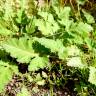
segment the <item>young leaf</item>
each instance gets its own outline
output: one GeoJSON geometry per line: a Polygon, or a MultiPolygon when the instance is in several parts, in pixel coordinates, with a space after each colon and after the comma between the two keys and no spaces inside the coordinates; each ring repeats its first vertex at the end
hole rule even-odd
{"type": "Polygon", "coordinates": [[[39,72],[36,76],[35,80],[34,78],[35,82],[42,81],[42,78],[39,72]]]}
{"type": "Polygon", "coordinates": [[[84,10],[82,10],[83,13],[87,21],[87,23],[95,23],[95,21],[92,15],[88,13],[84,10]]]}
{"type": "Polygon", "coordinates": [[[80,57],[73,57],[70,59],[69,60],[67,63],[68,66],[80,68],[84,68],[88,67],[84,64],[82,62],[80,57]]]}
{"type": "Polygon", "coordinates": [[[69,29],[73,21],[74,20],[69,20],[70,16],[71,8],[70,7],[66,7],[62,8],[64,7],[58,8],[59,7],[54,7],[54,11],[55,9],[57,16],[58,14],[59,19],[58,22],[64,26],[65,26],[65,30],[68,31],[69,31],[69,29]]]}
{"type": "Polygon", "coordinates": [[[18,59],[17,60],[17,61],[23,63],[29,63],[31,59],[32,58],[38,55],[39,54],[34,53],[34,50],[32,48],[32,42],[34,41],[28,40],[25,38],[20,38],[19,40],[14,38],[15,39],[11,39],[6,42],[2,45],[3,47],[6,51],[6,52],[10,53],[11,56],[18,59]]]}
{"type": "Polygon", "coordinates": [[[59,53],[58,51],[58,55],[60,59],[64,59],[68,57],[69,56],[79,56],[80,52],[80,51],[76,46],[72,45],[69,47],[64,47],[60,48],[59,53]]]}
{"type": "Polygon", "coordinates": [[[31,71],[35,71],[41,68],[43,68],[47,66],[49,62],[48,58],[46,57],[37,57],[33,59],[32,59],[29,66],[28,65],[28,70],[31,71]]]}
{"type": "Polygon", "coordinates": [[[92,40],[89,38],[85,38],[85,41],[90,51],[91,49],[92,51],[92,46],[93,48],[92,44],[92,40]]]}
{"type": "Polygon", "coordinates": [[[58,52],[59,59],[63,59],[67,58],[68,54],[68,52],[66,48],[64,47],[60,48],[60,50],[58,52]]]}
{"type": "Polygon", "coordinates": [[[18,70],[17,66],[13,65],[11,65],[7,62],[0,61],[0,92],[2,92],[3,91],[5,86],[12,78],[12,76],[14,72],[17,73],[18,71],[18,70]]]}
{"type": "Polygon", "coordinates": [[[38,85],[44,85],[45,84],[45,80],[42,80],[35,83],[38,85]]]}
{"type": "Polygon", "coordinates": [[[4,27],[0,24],[0,34],[5,36],[13,34],[12,33],[12,31],[7,29],[8,28],[4,27]]]}
{"type": "Polygon", "coordinates": [[[49,14],[50,13],[46,12],[39,11],[38,14],[39,15],[46,21],[47,21],[47,19],[49,14]]]}
{"type": "Polygon", "coordinates": [[[35,20],[34,19],[30,21],[30,22],[26,27],[26,29],[27,33],[31,34],[35,32],[35,26],[36,28],[35,24],[35,20]]]}
{"type": "Polygon", "coordinates": [[[73,45],[69,46],[71,47],[67,47],[68,55],[69,56],[79,56],[80,55],[80,51],[77,46],[73,45]]]}
{"type": "Polygon", "coordinates": [[[23,86],[20,93],[19,93],[15,96],[31,96],[31,94],[27,89],[25,86],[23,86]]]}
{"type": "Polygon", "coordinates": [[[46,12],[40,12],[42,13],[37,13],[41,16],[42,16],[43,19],[37,19],[35,23],[36,26],[38,26],[38,29],[43,33],[41,34],[48,35],[53,35],[59,28],[59,27],[58,23],[54,20],[53,15],[49,13],[49,14],[46,12]]]}
{"type": "Polygon", "coordinates": [[[84,5],[86,1],[89,1],[87,0],[76,0],[76,2],[80,5],[84,5]]]}
{"type": "Polygon", "coordinates": [[[57,8],[59,7],[54,7],[54,9],[59,18],[59,19],[68,20],[69,20],[70,12],[71,12],[71,8],[70,7],[66,7],[62,8],[64,7],[57,8]]]}
{"type": "Polygon", "coordinates": [[[73,23],[70,29],[70,31],[77,32],[77,34],[79,34],[83,36],[84,37],[88,36],[89,35],[89,31],[90,33],[93,29],[94,28],[90,25],[86,23],[80,22],[76,23],[73,23]]]}
{"type": "Polygon", "coordinates": [[[42,72],[42,77],[47,78],[48,77],[46,73],[43,71],[42,72]]]}
{"type": "Polygon", "coordinates": [[[43,33],[41,34],[48,35],[53,35],[59,28],[58,24],[57,24],[55,21],[53,25],[52,23],[42,20],[43,19],[40,19],[36,20],[36,21],[35,25],[39,27],[37,28],[43,33]]]}

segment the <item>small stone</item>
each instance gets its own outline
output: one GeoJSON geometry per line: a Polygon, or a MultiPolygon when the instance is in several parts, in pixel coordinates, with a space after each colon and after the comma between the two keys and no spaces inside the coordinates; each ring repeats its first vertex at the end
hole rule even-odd
{"type": "Polygon", "coordinates": [[[69,93],[66,92],[63,94],[67,95],[69,93]]]}

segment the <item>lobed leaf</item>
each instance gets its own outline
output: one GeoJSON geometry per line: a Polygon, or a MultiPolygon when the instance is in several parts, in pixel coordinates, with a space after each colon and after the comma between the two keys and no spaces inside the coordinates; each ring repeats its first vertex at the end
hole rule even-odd
{"type": "Polygon", "coordinates": [[[37,13],[42,17],[42,19],[38,19],[35,21],[35,25],[39,27],[38,28],[42,33],[44,35],[52,35],[59,30],[59,25],[58,24],[54,19],[53,15],[49,13],[45,12],[39,12],[41,13],[37,13]]]}
{"type": "Polygon", "coordinates": [[[58,39],[58,40],[49,39],[43,38],[35,38],[35,40],[39,42],[39,43],[47,48],[48,48],[52,51],[50,52],[58,52],[60,48],[64,47],[63,46],[63,45],[62,41],[58,39]]]}
{"type": "Polygon", "coordinates": [[[89,36],[89,31],[90,33],[93,29],[94,28],[90,25],[86,23],[82,22],[77,22],[79,23],[73,23],[70,29],[70,31],[77,32],[77,34],[79,34],[83,36],[84,37],[89,36]]]}
{"type": "Polygon", "coordinates": [[[18,59],[17,60],[17,61],[23,63],[29,63],[31,59],[32,58],[38,55],[39,54],[34,53],[34,50],[32,48],[32,41],[30,40],[25,39],[27,38],[20,38],[19,40],[14,38],[9,40],[3,44],[2,43],[3,48],[7,51],[6,52],[10,53],[11,56],[18,59]]]}

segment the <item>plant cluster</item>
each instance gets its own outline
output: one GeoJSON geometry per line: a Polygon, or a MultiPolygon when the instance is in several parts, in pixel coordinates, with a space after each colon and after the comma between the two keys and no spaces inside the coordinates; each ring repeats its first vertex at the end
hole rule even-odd
{"type": "MultiPolygon", "coordinates": [[[[52,89],[54,85],[59,86],[63,86],[67,84],[68,80],[73,78],[72,76],[76,75],[75,77],[77,83],[76,88],[80,96],[88,96],[88,91],[86,87],[91,86],[91,87],[96,85],[96,35],[95,22],[94,17],[87,12],[83,9],[80,7],[87,1],[85,0],[76,0],[77,2],[77,10],[73,10],[73,6],[62,6],[58,0],[51,0],[49,5],[48,1],[44,3],[40,4],[40,1],[30,0],[0,0],[0,92],[4,91],[6,85],[11,81],[14,74],[18,75],[22,78],[26,78],[28,82],[37,84],[38,85],[44,85],[49,84],[50,90],[51,90],[50,94],[53,96],[52,93],[53,95],[52,89]],[[78,78],[81,85],[79,86],[78,82],[78,78]],[[64,80],[65,84],[61,85],[64,80]],[[87,82],[84,86],[83,82],[87,82]],[[80,88],[80,93],[79,91],[80,88]]],[[[31,94],[28,90],[25,83],[23,82],[22,81],[21,87],[21,91],[17,92],[16,96],[31,96],[31,94]]]]}

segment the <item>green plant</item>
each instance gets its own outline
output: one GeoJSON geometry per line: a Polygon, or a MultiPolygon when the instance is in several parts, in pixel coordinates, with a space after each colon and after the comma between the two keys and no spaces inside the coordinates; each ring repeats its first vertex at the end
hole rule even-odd
{"type": "MultiPolygon", "coordinates": [[[[25,70],[25,74],[27,72],[26,78],[27,77],[28,78],[30,82],[34,82],[38,84],[39,85],[44,85],[45,81],[49,79],[49,82],[53,84],[50,77],[45,73],[35,75],[39,78],[31,78],[30,73],[30,72],[34,72],[44,68],[49,70],[50,72],[52,69],[52,63],[50,59],[51,57],[51,59],[55,58],[55,60],[61,61],[60,66],[62,64],[69,66],[77,68],[84,69],[89,69],[89,76],[88,81],[91,83],[96,85],[96,70],[95,65],[96,67],[95,60],[96,60],[95,56],[96,48],[94,40],[95,42],[95,30],[94,26],[91,25],[95,23],[95,22],[93,17],[88,13],[84,10],[79,10],[80,14],[78,13],[81,17],[80,19],[76,17],[73,18],[73,14],[71,10],[71,7],[66,6],[64,7],[60,6],[56,6],[52,3],[51,7],[47,9],[38,8],[35,1],[31,2],[31,0],[20,0],[22,1],[16,0],[17,1],[12,0],[12,1],[8,0],[4,2],[2,0],[2,4],[0,12],[2,13],[0,18],[0,67],[0,77],[2,77],[0,80],[0,91],[1,93],[4,89],[5,85],[12,79],[12,74],[17,74],[21,75],[18,68],[19,64],[27,65],[29,70],[25,70]],[[31,4],[28,6],[29,2],[31,4]],[[89,61],[86,60],[89,59],[89,61]],[[40,76],[42,75],[43,77],[40,76]]],[[[21,91],[22,92],[17,94],[17,96],[27,96],[26,94],[30,94],[26,88],[27,87],[23,86],[21,91]],[[23,95],[22,91],[24,91],[24,89],[27,93],[23,95]]],[[[60,67],[59,73],[60,73],[62,79],[68,80],[62,75],[63,73],[63,67],[60,67]]],[[[56,82],[61,85],[62,85],[61,81],[57,80],[56,82]]],[[[53,72],[53,79],[56,80],[55,76],[53,72]]],[[[77,4],[81,4],[80,2],[77,4]]]]}

